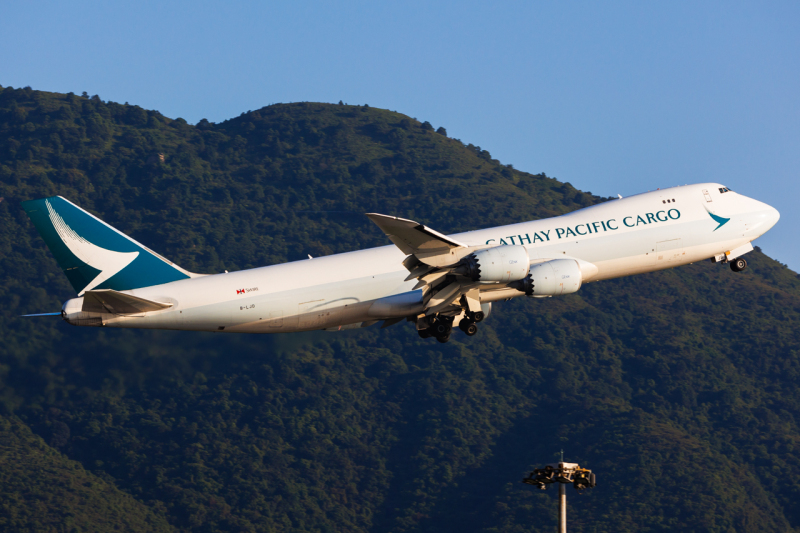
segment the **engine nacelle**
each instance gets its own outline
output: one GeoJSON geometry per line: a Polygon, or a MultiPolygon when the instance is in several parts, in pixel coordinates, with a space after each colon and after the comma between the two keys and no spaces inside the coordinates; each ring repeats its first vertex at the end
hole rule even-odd
{"type": "Polygon", "coordinates": [[[527,276],[530,264],[528,253],[524,246],[514,245],[512,246],[500,246],[476,252],[464,258],[453,271],[457,274],[461,274],[475,281],[498,282],[504,283],[523,279],[527,276]]]}
{"type": "Polygon", "coordinates": [[[530,275],[510,285],[530,296],[553,296],[573,293],[578,291],[582,283],[582,273],[578,261],[571,259],[559,259],[533,265],[530,269],[530,275]]]}

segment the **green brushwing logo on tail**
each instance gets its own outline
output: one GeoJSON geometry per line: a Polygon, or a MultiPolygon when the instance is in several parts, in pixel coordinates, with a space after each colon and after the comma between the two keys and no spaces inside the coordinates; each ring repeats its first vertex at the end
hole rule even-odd
{"type": "Polygon", "coordinates": [[[101,289],[128,290],[151,286],[189,278],[190,274],[63,198],[57,196],[23,202],[23,207],[74,288],[81,296],[86,290],[101,289]]]}
{"type": "Polygon", "coordinates": [[[728,222],[729,222],[730,218],[727,218],[721,217],[712,213],[706,207],[706,210],[710,216],[714,221],[718,223],[718,226],[712,231],[715,231],[719,229],[728,222]]]}

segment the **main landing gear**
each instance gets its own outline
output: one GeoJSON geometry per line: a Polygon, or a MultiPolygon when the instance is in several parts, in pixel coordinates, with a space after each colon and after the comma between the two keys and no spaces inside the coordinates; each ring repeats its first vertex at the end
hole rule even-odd
{"type": "MultiPolygon", "coordinates": [[[[449,341],[455,321],[456,317],[438,315],[428,322],[430,325],[426,328],[418,330],[420,337],[425,338],[435,337],[439,342],[444,343],[449,341]]],[[[465,313],[458,322],[458,326],[466,335],[471,336],[475,335],[478,330],[476,323],[481,322],[485,316],[482,310],[474,313],[469,312],[465,313]]]]}
{"type": "Polygon", "coordinates": [[[741,272],[747,268],[747,263],[745,259],[740,257],[730,261],[730,268],[735,272],[741,272]]]}
{"type": "Polygon", "coordinates": [[[417,331],[421,338],[425,338],[436,337],[441,342],[448,342],[452,329],[453,318],[442,317],[442,318],[437,317],[430,321],[430,325],[426,328],[417,331]]]}

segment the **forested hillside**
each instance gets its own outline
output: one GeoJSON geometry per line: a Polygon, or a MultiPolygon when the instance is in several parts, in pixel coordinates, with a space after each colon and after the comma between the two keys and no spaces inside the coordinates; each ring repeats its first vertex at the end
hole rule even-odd
{"type": "MultiPolygon", "coordinates": [[[[195,126],[159,113],[90,97],[0,87],[0,530],[63,530],[286,531],[526,531],[555,529],[555,491],[538,491],[519,482],[531,468],[556,460],[558,451],[598,473],[598,487],[579,496],[569,490],[571,532],[800,531],[800,330],[800,280],[794,272],[756,250],[743,274],[706,262],[657,273],[591,284],[564,298],[500,302],[475,337],[456,336],[446,345],[421,340],[406,322],[386,329],[271,336],[74,328],[53,317],[19,319],[20,314],[56,311],[73,291],[21,208],[20,201],[59,193],[189,270],[218,273],[389,243],[362,213],[375,211],[415,219],[447,233],[560,214],[604,200],[541,174],[532,175],[498,163],[488,152],[399,113],[363,106],[304,103],[273,105],[216,125],[203,120],[195,126]]],[[[676,176],[675,182],[702,181],[704,176],[676,176]]],[[[642,183],[643,190],[668,184],[642,183]]]]}

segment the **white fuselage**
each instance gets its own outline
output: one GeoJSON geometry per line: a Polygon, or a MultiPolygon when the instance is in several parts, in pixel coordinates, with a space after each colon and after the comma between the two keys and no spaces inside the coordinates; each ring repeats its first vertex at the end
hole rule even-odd
{"type": "MultiPolygon", "coordinates": [[[[772,227],[779,218],[778,212],[770,206],[732,191],[721,193],[722,185],[707,183],[659,190],[607,202],[557,217],[462,233],[452,237],[469,246],[488,245],[525,245],[532,264],[548,260],[570,258],[578,260],[583,271],[583,283],[660,270],[711,258],[747,245],[772,227]]],[[[393,245],[235,272],[197,277],[125,292],[145,299],[171,303],[171,308],[138,316],[104,316],[104,325],[114,327],[240,332],[274,333],[345,327],[390,318],[374,302],[379,299],[412,291],[417,280],[405,281],[409,271],[401,264],[406,255],[393,245]]],[[[481,301],[486,302],[525,295],[516,289],[499,288],[494,284],[481,291],[481,301]]]]}

